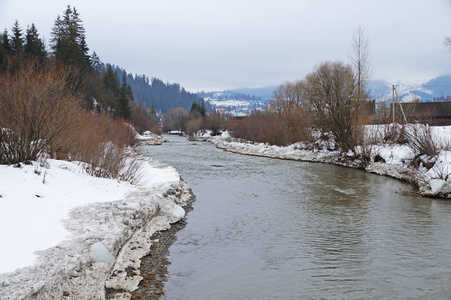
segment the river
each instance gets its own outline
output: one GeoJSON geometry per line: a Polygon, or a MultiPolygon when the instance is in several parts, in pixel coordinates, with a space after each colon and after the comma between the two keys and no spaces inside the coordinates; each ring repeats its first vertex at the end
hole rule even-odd
{"type": "Polygon", "coordinates": [[[170,141],[160,146],[141,147],[141,152],[175,167],[197,196],[193,210],[187,216],[188,225],[177,233],[177,240],[170,248],[169,278],[165,286],[165,299],[406,299],[448,299],[451,292],[451,202],[403,195],[402,191],[412,188],[396,180],[334,165],[307,163],[248,156],[225,152],[206,142],[190,142],[185,138],[174,136],[164,136],[170,141]]]}

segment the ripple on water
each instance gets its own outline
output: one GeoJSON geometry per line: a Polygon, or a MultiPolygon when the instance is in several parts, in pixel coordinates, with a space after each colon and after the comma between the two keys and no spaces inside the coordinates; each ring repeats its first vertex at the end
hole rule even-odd
{"type": "Polygon", "coordinates": [[[356,170],[323,164],[313,164],[238,155],[219,150],[209,143],[192,144],[179,137],[170,138],[175,142],[156,147],[141,148],[152,157],[174,166],[191,187],[197,198],[193,210],[188,216],[188,226],[177,234],[178,239],[170,248],[169,278],[165,288],[166,299],[321,299],[366,299],[371,298],[402,299],[408,298],[443,299],[450,295],[451,271],[451,202],[406,196],[396,192],[410,188],[395,180],[366,173],[356,170]]]}

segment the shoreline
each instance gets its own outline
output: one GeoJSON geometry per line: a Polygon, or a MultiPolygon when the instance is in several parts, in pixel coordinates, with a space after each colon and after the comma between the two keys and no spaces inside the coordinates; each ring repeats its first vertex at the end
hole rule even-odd
{"type": "MultiPolygon", "coordinates": [[[[166,230],[155,232],[151,239],[159,241],[151,246],[150,253],[142,258],[141,261],[140,271],[143,278],[139,284],[138,288],[132,293],[131,299],[159,299],[165,295],[164,290],[165,283],[167,280],[168,272],[167,268],[170,263],[167,258],[169,254],[169,247],[177,240],[176,233],[184,228],[188,223],[183,219],[172,224],[170,228],[166,230]]],[[[193,204],[196,198],[193,194],[191,198],[183,208],[184,208],[187,214],[193,210],[193,204]]]]}
{"type": "MultiPolygon", "coordinates": [[[[105,202],[97,202],[72,208],[67,219],[61,220],[70,235],[55,246],[41,251],[37,251],[37,263],[18,269],[13,272],[0,274],[0,299],[130,299],[143,277],[140,272],[141,259],[153,251],[151,247],[160,244],[154,233],[166,231],[178,223],[182,224],[186,212],[180,207],[187,207],[188,211],[195,199],[189,187],[172,167],[163,164],[141,155],[140,160],[150,168],[169,170],[178,175],[178,181],[169,181],[138,188],[117,201],[105,202]],[[101,243],[108,253],[114,257],[114,262],[98,260],[92,256],[92,245],[101,243]]],[[[159,172],[150,176],[158,176],[159,172]]]]}
{"type": "Polygon", "coordinates": [[[451,199],[451,188],[449,182],[444,182],[442,187],[439,191],[431,189],[431,184],[425,173],[411,167],[407,167],[401,164],[377,162],[370,162],[366,163],[360,159],[352,158],[348,158],[337,152],[323,151],[316,151],[289,149],[290,146],[283,147],[237,142],[230,138],[212,137],[201,137],[197,139],[195,137],[191,140],[202,141],[206,141],[215,144],[218,149],[238,154],[256,156],[277,159],[314,163],[326,163],[361,170],[373,174],[390,177],[402,181],[407,182],[419,189],[416,195],[441,199],[451,199]]]}

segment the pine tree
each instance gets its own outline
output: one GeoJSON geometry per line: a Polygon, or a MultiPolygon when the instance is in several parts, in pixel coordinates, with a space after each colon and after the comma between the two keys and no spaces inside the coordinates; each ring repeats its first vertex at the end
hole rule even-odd
{"type": "Polygon", "coordinates": [[[17,56],[22,56],[24,52],[24,40],[22,36],[22,30],[20,27],[18,20],[15,20],[14,26],[12,28],[11,49],[12,53],[17,56]]]}
{"type": "Polygon", "coordinates": [[[90,56],[87,54],[89,49],[86,42],[85,29],[83,28],[82,21],[77,10],[68,5],[64,14],[63,19],[58,15],[51,33],[51,46],[54,54],[57,61],[66,64],[74,65],[83,70],[91,69],[91,65],[90,56]]]}
{"type": "Polygon", "coordinates": [[[202,99],[200,107],[200,112],[202,117],[205,117],[207,112],[207,109],[206,108],[204,99],[202,99]]]}
{"type": "Polygon", "coordinates": [[[9,36],[7,29],[6,28],[3,34],[2,33],[1,41],[1,45],[5,55],[7,55],[11,53],[11,47],[10,43],[9,36]]]}
{"type": "Polygon", "coordinates": [[[125,91],[127,96],[129,97],[131,101],[135,101],[134,100],[133,92],[131,87],[127,82],[127,74],[125,70],[124,70],[122,74],[122,85],[123,89],[125,86],[125,91]]]}
{"type": "Polygon", "coordinates": [[[9,55],[11,51],[9,39],[7,30],[5,29],[4,33],[0,34],[0,68],[2,68],[6,63],[6,59],[8,55],[9,55]]]}
{"type": "Polygon", "coordinates": [[[194,103],[193,101],[190,109],[190,114],[195,113],[193,112],[198,112],[198,107],[197,102],[194,101],[194,103]]]}
{"type": "Polygon", "coordinates": [[[112,66],[109,64],[107,64],[107,67],[105,72],[103,76],[103,80],[105,89],[109,89],[116,93],[118,93],[119,89],[118,78],[117,80],[117,75],[113,70],[112,66]]]}
{"type": "Polygon", "coordinates": [[[99,57],[96,53],[95,51],[94,51],[90,59],[91,60],[91,64],[93,69],[97,74],[101,74],[102,70],[102,64],[99,57]]]}
{"type": "Polygon", "coordinates": [[[118,107],[119,109],[119,113],[122,117],[126,119],[130,119],[131,115],[131,109],[129,101],[129,98],[126,93],[126,87],[124,86],[122,86],[120,91],[118,107]]]}
{"type": "Polygon", "coordinates": [[[27,30],[26,33],[25,41],[25,45],[24,49],[26,54],[32,55],[37,57],[40,60],[44,59],[46,55],[45,46],[43,42],[39,37],[39,35],[37,29],[33,23],[27,30]]]}

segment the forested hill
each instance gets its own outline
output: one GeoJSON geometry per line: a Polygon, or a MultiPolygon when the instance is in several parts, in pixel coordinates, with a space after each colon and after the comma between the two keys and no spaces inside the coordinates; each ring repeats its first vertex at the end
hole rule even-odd
{"type": "MultiPolygon", "coordinates": [[[[138,103],[143,102],[148,109],[153,105],[156,111],[165,114],[170,108],[181,107],[189,111],[193,102],[201,103],[203,99],[196,94],[188,92],[177,83],[165,83],[161,80],[157,78],[150,78],[145,75],[133,75],[128,73],[123,69],[114,65],[113,68],[121,79],[125,71],[127,84],[131,87],[133,94],[134,101],[138,103]]],[[[207,110],[211,110],[211,105],[206,103],[207,110]]]]}

